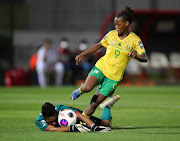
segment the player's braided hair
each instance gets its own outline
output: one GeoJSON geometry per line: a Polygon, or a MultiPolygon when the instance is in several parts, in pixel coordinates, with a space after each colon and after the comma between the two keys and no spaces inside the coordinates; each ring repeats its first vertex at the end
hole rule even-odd
{"type": "Polygon", "coordinates": [[[48,102],[47,102],[43,104],[42,109],[42,114],[45,119],[49,118],[47,117],[56,116],[57,114],[57,113],[54,106],[50,103],[48,102]]]}
{"type": "Polygon", "coordinates": [[[130,7],[126,6],[125,9],[126,10],[123,10],[115,16],[118,18],[120,17],[124,17],[122,18],[126,21],[129,21],[129,25],[134,19],[134,12],[130,7]]]}

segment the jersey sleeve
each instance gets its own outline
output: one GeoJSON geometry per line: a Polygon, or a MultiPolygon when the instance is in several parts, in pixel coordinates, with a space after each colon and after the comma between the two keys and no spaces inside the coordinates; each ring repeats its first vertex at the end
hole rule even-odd
{"type": "Polygon", "coordinates": [[[36,119],[35,122],[38,128],[39,128],[43,131],[45,131],[45,130],[49,125],[45,120],[42,115],[41,113],[36,119]]]}
{"type": "Polygon", "coordinates": [[[136,41],[135,39],[135,50],[136,50],[138,55],[140,55],[144,53],[146,53],[144,46],[140,38],[139,37],[136,41]]]}
{"type": "Polygon", "coordinates": [[[106,40],[109,33],[108,32],[100,42],[100,44],[106,48],[107,48],[108,44],[107,40],[106,40]]]}

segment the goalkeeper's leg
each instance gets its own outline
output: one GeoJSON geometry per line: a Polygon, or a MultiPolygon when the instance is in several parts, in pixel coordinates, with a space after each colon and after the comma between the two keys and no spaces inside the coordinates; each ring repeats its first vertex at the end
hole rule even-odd
{"type": "Polygon", "coordinates": [[[111,127],[112,124],[111,123],[112,117],[110,109],[112,108],[105,106],[107,107],[104,107],[103,111],[100,118],[101,120],[101,125],[108,127],[111,127]]]}

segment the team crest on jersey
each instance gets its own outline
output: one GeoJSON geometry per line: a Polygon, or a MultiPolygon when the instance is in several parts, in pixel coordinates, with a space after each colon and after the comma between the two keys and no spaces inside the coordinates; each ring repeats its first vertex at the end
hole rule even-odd
{"type": "Polygon", "coordinates": [[[47,124],[45,120],[42,120],[41,123],[44,127],[46,124],[47,124]]]}
{"type": "Polygon", "coordinates": [[[127,45],[126,48],[127,51],[130,51],[130,45],[127,45]]]}
{"type": "Polygon", "coordinates": [[[94,73],[97,74],[100,72],[98,70],[94,70],[94,73]]]}
{"type": "Polygon", "coordinates": [[[144,47],[143,43],[141,42],[143,41],[139,41],[138,43],[141,49],[145,48],[144,47]]]}

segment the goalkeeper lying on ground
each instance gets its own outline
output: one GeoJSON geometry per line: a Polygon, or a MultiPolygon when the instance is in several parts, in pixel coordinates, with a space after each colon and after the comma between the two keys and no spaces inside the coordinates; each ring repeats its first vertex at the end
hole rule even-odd
{"type": "Polygon", "coordinates": [[[67,106],[61,105],[53,106],[51,103],[47,102],[42,106],[42,113],[36,118],[35,122],[38,128],[39,127],[42,131],[46,131],[65,132],[91,132],[89,131],[98,132],[110,132],[111,130],[111,119],[112,119],[110,110],[108,110],[105,108],[104,107],[103,112],[100,119],[93,116],[92,115],[89,119],[87,116],[83,115],[82,116],[82,111],[78,109],[70,107],[65,107],[67,106]],[[71,125],[68,127],[60,127],[57,120],[58,120],[58,113],[66,109],[70,109],[72,110],[76,113],[79,123],[80,121],[85,122],[83,124],[78,124],[78,121],[75,125],[71,125]]]}

